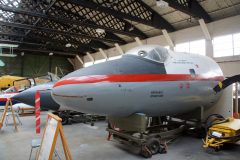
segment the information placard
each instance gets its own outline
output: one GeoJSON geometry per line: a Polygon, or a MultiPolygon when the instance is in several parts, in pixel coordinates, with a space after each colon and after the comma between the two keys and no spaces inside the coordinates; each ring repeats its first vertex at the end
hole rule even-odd
{"type": "Polygon", "coordinates": [[[62,142],[63,148],[65,154],[65,158],[68,160],[72,160],[71,154],[66,141],[63,133],[61,121],[63,121],[59,117],[49,112],[45,128],[42,139],[40,148],[37,155],[37,160],[51,160],[54,152],[57,139],[58,135],[58,133],[60,133],[62,142]]]}

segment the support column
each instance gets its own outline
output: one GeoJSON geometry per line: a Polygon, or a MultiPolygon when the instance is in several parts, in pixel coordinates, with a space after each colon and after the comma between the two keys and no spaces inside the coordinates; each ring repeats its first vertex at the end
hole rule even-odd
{"type": "Polygon", "coordinates": [[[20,73],[23,78],[24,74],[24,52],[22,52],[21,55],[21,71],[20,72],[22,73],[20,73]]]}
{"type": "Polygon", "coordinates": [[[173,42],[166,29],[163,29],[162,32],[171,50],[174,50],[174,46],[175,46],[173,42]]]}
{"type": "Polygon", "coordinates": [[[234,113],[237,119],[238,117],[239,119],[239,115],[238,104],[238,85],[239,85],[237,81],[235,84],[235,107],[234,105],[235,109],[234,107],[234,113]]]}
{"type": "Polygon", "coordinates": [[[121,47],[120,47],[118,43],[116,43],[114,44],[119,53],[122,55],[124,54],[124,52],[121,47]]]}
{"type": "Polygon", "coordinates": [[[143,44],[139,38],[140,37],[135,37],[135,41],[137,42],[138,46],[144,45],[143,44]]]}
{"type": "Polygon", "coordinates": [[[75,63],[71,60],[73,59],[68,58],[67,59],[70,63],[71,64],[72,64],[74,71],[75,69],[75,63]]]}
{"type": "Polygon", "coordinates": [[[212,40],[206,40],[208,39],[205,40],[206,44],[206,56],[207,56],[212,58],[213,56],[213,45],[212,40]]]}
{"type": "Polygon", "coordinates": [[[52,64],[52,57],[53,56],[49,55],[49,67],[48,71],[51,72],[52,64]]]}
{"type": "Polygon", "coordinates": [[[103,57],[107,62],[108,58],[108,57],[106,53],[100,48],[99,47],[99,51],[102,55],[103,57]]]}
{"type": "Polygon", "coordinates": [[[210,34],[206,24],[203,19],[200,19],[199,22],[200,26],[205,37],[206,47],[206,56],[211,57],[213,57],[213,49],[212,38],[210,34]]]}
{"type": "Polygon", "coordinates": [[[92,55],[88,52],[86,53],[90,60],[94,63],[95,60],[94,59],[92,55]]]}

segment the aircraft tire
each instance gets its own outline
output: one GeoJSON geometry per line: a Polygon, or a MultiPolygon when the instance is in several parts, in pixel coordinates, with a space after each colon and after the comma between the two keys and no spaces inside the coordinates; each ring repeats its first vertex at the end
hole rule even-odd
{"type": "Polygon", "coordinates": [[[153,155],[158,153],[160,149],[160,143],[158,139],[156,138],[149,138],[151,139],[147,140],[147,144],[146,145],[147,147],[150,151],[152,155],[153,155]]]}

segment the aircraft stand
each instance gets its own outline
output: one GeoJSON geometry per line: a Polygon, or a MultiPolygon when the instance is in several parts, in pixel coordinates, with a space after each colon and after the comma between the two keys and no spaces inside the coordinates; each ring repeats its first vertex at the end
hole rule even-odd
{"type": "Polygon", "coordinates": [[[109,141],[112,135],[113,139],[132,148],[136,148],[140,149],[139,154],[146,158],[150,158],[153,155],[159,153],[167,153],[167,141],[174,139],[182,132],[184,131],[185,127],[185,122],[178,121],[174,121],[169,117],[147,117],[143,115],[136,114],[125,118],[108,117],[109,125],[106,130],[110,133],[108,139],[109,141]]]}
{"type": "Polygon", "coordinates": [[[100,116],[87,114],[79,112],[67,110],[60,110],[62,111],[57,111],[52,113],[60,117],[61,119],[62,117],[62,124],[64,125],[68,125],[74,123],[89,123],[93,126],[94,126],[94,122],[102,120],[105,120],[106,119],[105,116],[100,116]]]}

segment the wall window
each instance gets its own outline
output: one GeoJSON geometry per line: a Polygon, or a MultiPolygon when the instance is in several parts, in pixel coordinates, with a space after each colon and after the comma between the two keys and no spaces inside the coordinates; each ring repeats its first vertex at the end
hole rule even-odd
{"type": "Polygon", "coordinates": [[[182,52],[193,53],[195,54],[206,55],[205,48],[206,50],[205,40],[203,39],[199,40],[193,41],[177,44],[176,43],[175,50],[175,51],[182,52]]]}
{"type": "Polygon", "coordinates": [[[170,46],[162,46],[165,48],[169,50],[170,48],[170,46]]]}
{"type": "Polygon", "coordinates": [[[240,55],[240,33],[236,34],[233,35],[234,51],[234,55],[240,55]]]}
{"type": "Polygon", "coordinates": [[[189,54],[189,42],[185,43],[176,44],[175,49],[175,51],[182,52],[188,52],[189,54]]]}
{"type": "Polygon", "coordinates": [[[240,33],[235,34],[226,35],[222,36],[216,37],[213,39],[213,41],[214,57],[222,57],[229,56],[240,55],[240,33]]]}
{"type": "Polygon", "coordinates": [[[205,40],[203,39],[201,40],[191,41],[189,44],[189,52],[192,53],[203,55],[206,55],[206,49],[205,40]]]}
{"type": "Polygon", "coordinates": [[[232,35],[227,35],[223,36],[215,37],[213,40],[214,57],[218,57],[231,56],[233,55],[233,44],[232,35]]]}

